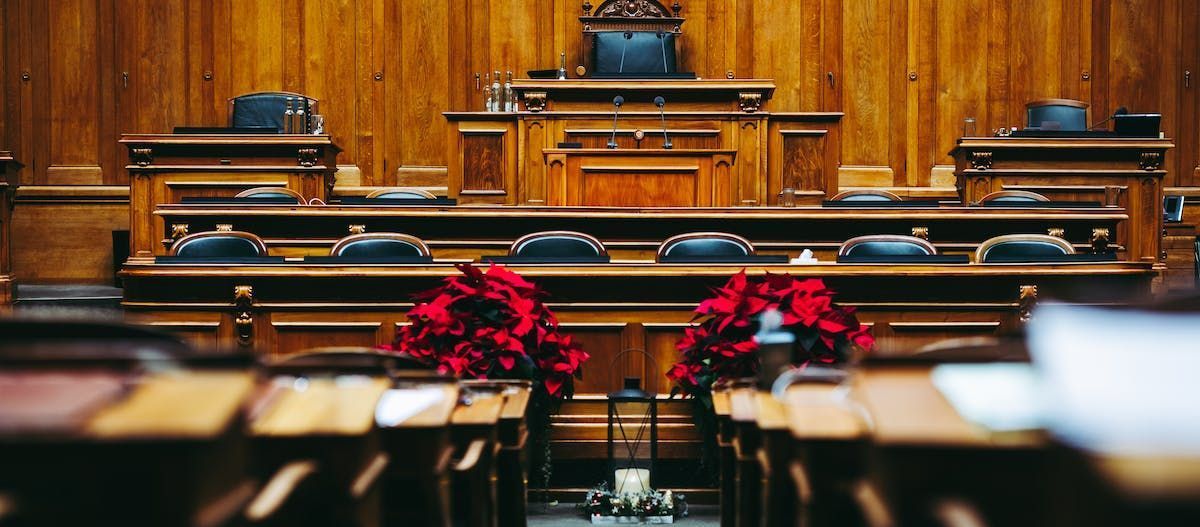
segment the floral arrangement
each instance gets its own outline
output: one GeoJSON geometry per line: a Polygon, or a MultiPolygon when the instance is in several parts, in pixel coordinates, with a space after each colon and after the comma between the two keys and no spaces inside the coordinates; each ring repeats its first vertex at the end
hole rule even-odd
{"type": "Polygon", "coordinates": [[[501,266],[490,266],[486,272],[468,264],[457,265],[462,274],[446,278],[441,286],[413,295],[417,305],[406,314],[412,323],[399,329],[391,350],[436,367],[441,372],[461,377],[484,379],[532,379],[550,398],[559,399],[572,394],[574,378],[580,374],[580,366],[590,357],[571,336],[560,333],[556,316],[541,302],[545,294],[533,284],[501,266]]]}
{"type": "Polygon", "coordinates": [[[669,490],[660,492],[652,490],[635,493],[617,494],[608,488],[606,481],[588,491],[583,502],[577,506],[592,519],[594,523],[617,523],[616,518],[635,519],[652,523],[671,523],[671,518],[687,516],[686,495],[673,493],[669,490]],[[614,521],[603,521],[606,517],[614,521]]]}
{"type": "Polygon", "coordinates": [[[803,367],[811,363],[832,364],[846,361],[855,347],[869,352],[875,344],[869,328],[860,324],[851,307],[838,306],[833,301],[834,293],[819,279],[796,279],[787,274],[769,274],[757,279],[748,278],[744,270],[733,276],[723,287],[714,289],[714,297],[702,301],[696,309],[693,321],[700,323],[686,329],[684,337],[675,345],[682,357],[666,374],[677,384],[673,392],[682,391],[693,396],[709,394],[715,382],[753,376],[759,371],[758,345],[753,337],[757,329],[755,319],[767,310],[777,310],[782,316],[782,328],[796,334],[796,366],[803,367]]]}

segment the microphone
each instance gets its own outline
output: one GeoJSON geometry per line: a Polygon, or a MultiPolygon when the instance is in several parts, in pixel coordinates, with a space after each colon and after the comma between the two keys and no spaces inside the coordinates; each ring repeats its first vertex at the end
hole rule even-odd
{"type": "Polygon", "coordinates": [[[665,99],[661,96],[656,96],[653,103],[659,108],[662,121],[664,140],[663,149],[672,149],[673,145],[668,135],[667,126],[665,119],[665,99]]]}
{"type": "Polygon", "coordinates": [[[669,74],[665,49],[665,33],[662,29],[658,29],[657,36],[660,41],[660,47],[662,52],[663,66],[664,70],[664,74],[669,74]]]}
{"type": "Polygon", "coordinates": [[[623,67],[627,48],[629,43],[633,37],[632,31],[626,31],[623,33],[624,41],[618,71],[618,73],[623,73],[623,67]]]}
{"type": "Polygon", "coordinates": [[[619,148],[615,140],[617,129],[617,125],[620,108],[624,102],[623,96],[618,95],[613,98],[614,111],[613,128],[610,140],[607,144],[607,148],[612,149],[619,148]]]}
{"type": "Polygon", "coordinates": [[[1129,113],[1127,108],[1125,106],[1121,106],[1116,109],[1112,115],[1100,122],[1090,127],[1089,130],[1092,130],[1112,120],[1119,115],[1126,115],[1129,113]]]}

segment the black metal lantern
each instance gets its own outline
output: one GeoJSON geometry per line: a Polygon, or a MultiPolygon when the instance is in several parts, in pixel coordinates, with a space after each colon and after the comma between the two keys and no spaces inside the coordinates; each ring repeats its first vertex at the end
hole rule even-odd
{"type": "MultiPolygon", "coordinates": [[[[657,460],[658,418],[656,393],[644,390],[639,376],[624,376],[622,389],[608,394],[607,449],[610,481],[615,492],[639,492],[653,489],[652,480],[657,460]],[[649,439],[649,458],[643,458],[641,445],[649,439]]],[[[653,357],[643,350],[631,349],[617,354],[610,365],[610,372],[616,373],[616,363],[627,355],[637,353],[643,355],[647,364],[654,365],[654,378],[657,385],[657,367],[653,357]]]]}

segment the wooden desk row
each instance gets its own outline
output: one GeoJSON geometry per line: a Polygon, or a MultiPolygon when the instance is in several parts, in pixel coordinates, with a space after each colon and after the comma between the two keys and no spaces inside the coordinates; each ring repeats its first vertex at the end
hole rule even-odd
{"type": "MultiPolygon", "coordinates": [[[[413,293],[433,287],[457,271],[451,264],[343,266],[293,263],[244,266],[129,263],[121,273],[124,284],[123,304],[129,320],[179,332],[204,345],[242,345],[270,355],[327,345],[374,345],[392,342],[397,326],[405,324],[413,293]]],[[[858,307],[860,320],[873,325],[881,354],[907,353],[924,344],[952,336],[990,335],[1018,329],[1039,297],[1089,304],[1126,303],[1147,297],[1156,272],[1149,263],[1115,262],[1042,265],[1011,264],[923,265],[838,264],[750,266],[748,274],[787,273],[797,277],[822,278],[837,294],[837,302],[858,307]]],[[[692,317],[696,305],[744,265],[685,265],[633,262],[590,266],[532,265],[508,267],[546,290],[549,304],[567,331],[581,341],[593,358],[576,393],[606,393],[617,389],[603,372],[593,373],[624,347],[643,347],[656,357],[659,372],[667,371],[676,358],[675,344],[692,317]]]]}
{"type": "Polygon", "coordinates": [[[525,525],[525,413],[530,394],[528,382],[462,382],[421,375],[397,381],[383,376],[339,375],[334,371],[305,374],[269,372],[264,377],[245,370],[224,368],[186,369],[147,367],[153,373],[64,363],[33,366],[8,365],[0,376],[0,446],[0,497],[5,503],[0,520],[33,525],[90,524],[228,526],[255,525],[442,525],[458,524],[476,526],[525,525]],[[450,493],[451,483],[470,488],[470,492],[450,493]],[[394,421],[380,418],[397,410],[405,416],[394,421]]]}
{"type": "Polygon", "coordinates": [[[996,432],[967,420],[948,402],[931,381],[931,364],[871,365],[853,372],[846,386],[815,383],[791,385],[782,400],[749,387],[732,386],[713,394],[724,447],[723,476],[732,490],[722,495],[722,525],[913,525],[1186,525],[1200,518],[1200,462],[1195,459],[1083,453],[1053,442],[1043,430],[996,432]]]}
{"type": "Polygon", "coordinates": [[[423,238],[436,257],[477,259],[481,256],[506,254],[513,241],[528,233],[549,230],[571,230],[591,234],[601,240],[615,259],[653,259],[660,242],[679,233],[715,231],[728,232],[748,238],[761,253],[797,255],[810,248],[820,260],[835,260],[839,245],[853,237],[874,234],[914,235],[930,240],[942,253],[972,253],[982,241],[995,236],[1018,233],[1059,235],[1073,243],[1079,252],[1116,251],[1121,259],[1139,260],[1115,233],[1124,231],[1129,218],[1124,209],[1113,207],[1047,209],[949,206],[925,208],[770,207],[718,208],[643,208],[461,206],[457,207],[319,206],[165,204],[153,212],[160,231],[171,234],[151,246],[137,248],[158,255],[166,254],[173,241],[187,234],[222,228],[252,232],[264,238],[272,254],[285,256],[324,255],[338,238],[357,232],[401,232],[423,238]]]}

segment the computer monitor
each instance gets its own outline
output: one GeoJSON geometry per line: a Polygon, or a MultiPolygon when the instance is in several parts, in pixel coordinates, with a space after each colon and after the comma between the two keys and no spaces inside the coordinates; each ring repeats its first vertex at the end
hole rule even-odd
{"type": "Polygon", "coordinates": [[[1182,221],[1183,217],[1184,201],[1184,196],[1180,195],[1168,195],[1164,197],[1164,221],[1168,223],[1177,223],[1182,221]]]}
{"type": "Polygon", "coordinates": [[[1117,136],[1130,137],[1151,137],[1156,138],[1160,136],[1160,132],[1161,114],[1125,114],[1113,116],[1114,121],[1113,130],[1117,136]]]}

